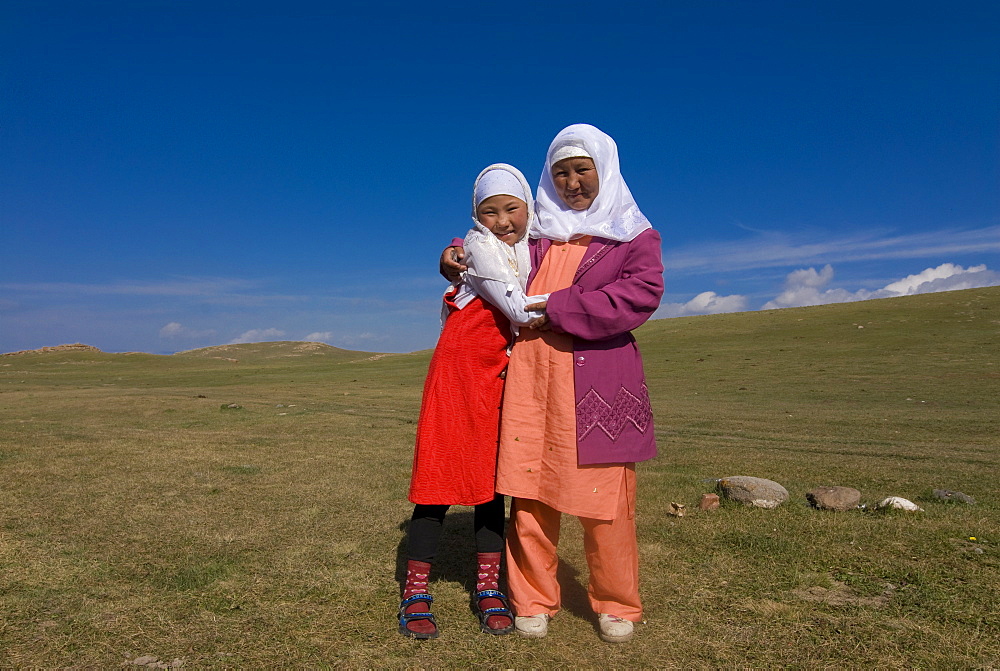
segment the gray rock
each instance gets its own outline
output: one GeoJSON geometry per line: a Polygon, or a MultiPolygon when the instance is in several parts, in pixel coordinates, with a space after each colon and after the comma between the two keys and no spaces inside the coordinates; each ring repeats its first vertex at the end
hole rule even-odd
{"type": "Polygon", "coordinates": [[[771,509],[776,507],[788,500],[789,494],[783,486],[771,480],[748,476],[730,476],[719,480],[716,487],[720,494],[728,499],[752,506],[771,509]]]}
{"type": "Polygon", "coordinates": [[[948,490],[934,489],[933,492],[934,496],[940,500],[947,502],[959,502],[971,505],[975,505],[975,499],[972,497],[961,492],[948,490]]]}
{"type": "Polygon", "coordinates": [[[840,486],[822,486],[814,489],[806,494],[806,498],[813,507],[823,510],[831,510],[841,512],[858,508],[861,498],[861,492],[853,488],[840,486]]]}

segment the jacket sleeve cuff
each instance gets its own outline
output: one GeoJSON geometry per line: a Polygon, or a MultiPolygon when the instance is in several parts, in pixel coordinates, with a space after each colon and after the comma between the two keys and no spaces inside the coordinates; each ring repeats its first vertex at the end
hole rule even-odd
{"type": "Polygon", "coordinates": [[[566,312],[565,308],[572,291],[583,292],[579,287],[571,285],[570,287],[552,292],[548,295],[546,313],[548,315],[550,328],[554,331],[560,333],[567,333],[566,329],[563,327],[560,315],[566,312]]]}

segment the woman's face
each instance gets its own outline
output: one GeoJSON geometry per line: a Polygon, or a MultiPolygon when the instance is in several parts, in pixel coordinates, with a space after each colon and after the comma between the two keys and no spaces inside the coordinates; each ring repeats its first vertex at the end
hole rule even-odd
{"type": "Polygon", "coordinates": [[[489,229],[499,239],[507,244],[512,246],[525,235],[529,215],[526,203],[522,200],[510,195],[501,194],[487,198],[480,203],[476,210],[478,221],[489,229]]]}
{"type": "Polygon", "coordinates": [[[587,210],[596,198],[599,192],[599,179],[595,164],[591,158],[583,157],[571,157],[562,160],[553,165],[551,171],[553,180],[557,193],[566,205],[572,209],[580,211],[587,210]]]}

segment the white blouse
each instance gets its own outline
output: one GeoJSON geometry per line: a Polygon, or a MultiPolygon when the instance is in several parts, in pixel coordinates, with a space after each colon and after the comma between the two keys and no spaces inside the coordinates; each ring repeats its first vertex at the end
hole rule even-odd
{"type": "MultiPolygon", "coordinates": [[[[518,284],[504,282],[463,273],[454,302],[459,309],[464,308],[478,295],[499,309],[511,322],[512,332],[517,335],[519,326],[523,326],[544,315],[544,311],[526,311],[525,307],[530,304],[547,301],[549,294],[527,296],[518,284]]],[[[442,328],[449,311],[445,304],[442,311],[442,328]]]]}

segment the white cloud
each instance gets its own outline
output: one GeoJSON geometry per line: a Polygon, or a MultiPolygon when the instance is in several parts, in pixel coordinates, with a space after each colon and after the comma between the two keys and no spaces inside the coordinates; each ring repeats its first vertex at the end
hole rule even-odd
{"type": "Polygon", "coordinates": [[[266,292],[265,281],[233,278],[201,278],[193,277],[161,281],[129,280],[101,283],[44,282],[34,283],[12,283],[0,284],[0,290],[32,297],[45,297],[56,300],[77,301],[81,298],[97,300],[117,297],[151,299],[158,303],[169,301],[188,305],[197,303],[220,306],[251,307],[276,306],[306,302],[314,297],[307,294],[301,295],[266,292]]]}
{"type": "Polygon", "coordinates": [[[276,340],[284,336],[285,332],[279,329],[272,328],[266,329],[252,329],[245,332],[236,338],[230,341],[226,344],[237,344],[252,343],[276,340]]]}
{"type": "Polygon", "coordinates": [[[181,278],[164,281],[150,281],[140,280],[103,283],[77,283],[65,282],[5,284],[0,286],[16,291],[73,295],[124,295],[147,296],[179,296],[184,297],[225,295],[255,287],[257,283],[241,279],[229,278],[181,278]]]}
{"type": "Polygon", "coordinates": [[[834,277],[833,267],[828,264],[817,272],[814,268],[800,269],[787,274],[784,291],[774,299],[764,304],[761,309],[770,309],[816,305],[854,301],[1000,285],[1000,273],[988,270],[984,264],[967,268],[951,263],[945,263],[891,283],[876,291],[861,289],[854,292],[839,288],[824,289],[834,277]]]}
{"type": "Polygon", "coordinates": [[[196,339],[210,337],[215,335],[216,331],[211,329],[207,330],[198,330],[189,328],[184,326],[178,322],[171,322],[163,326],[159,331],[159,337],[166,339],[196,339]]]}
{"type": "Polygon", "coordinates": [[[324,332],[314,332],[309,334],[305,336],[304,340],[308,342],[320,342],[329,343],[333,337],[333,333],[329,331],[324,332]]]}
{"type": "Polygon", "coordinates": [[[871,297],[871,292],[864,290],[852,293],[843,289],[824,290],[823,288],[832,280],[834,273],[832,266],[828,264],[818,272],[813,268],[795,270],[787,275],[784,290],[774,299],[764,304],[761,309],[771,309],[791,307],[797,307],[863,300],[871,297]]]}
{"type": "Polygon", "coordinates": [[[929,268],[916,275],[910,275],[903,279],[886,286],[884,290],[892,292],[896,295],[907,295],[1000,285],[1000,273],[988,270],[984,264],[967,268],[951,263],[946,263],[934,268],[929,268]]]}
{"type": "Polygon", "coordinates": [[[178,336],[183,330],[183,326],[177,322],[171,322],[161,328],[159,333],[160,337],[169,338],[178,336]]]}
{"type": "Polygon", "coordinates": [[[685,275],[717,273],[720,267],[732,271],[770,268],[811,263],[820,264],[864,262],[940,257],[946,255],[995,253],[1000,250],[1000,225],[976,229],[945,229],[918,233],[898,235],[885,231],[866,231],[858,234],[826,238],[814,231],[802,231],[793,235],[782,232],[753,231],[754,237],[748,240],[704,242],[664,251],[664,264],[673,272],[679,272],[685,275]]]}
{"type": "Polygon", "coordinates": [[[712,291],[707,291],[699,294],[686,303],[672,303],[662,304],[654,314],[652,318],[661,318],[734,312],[746,310],[748,302],[746,296],[738,295],[721,296],[712,291]]]}

